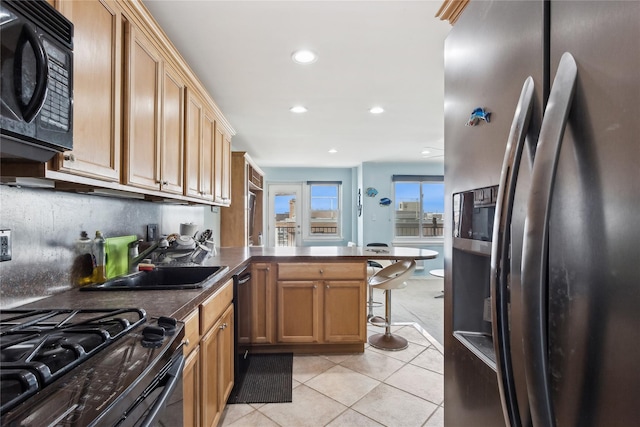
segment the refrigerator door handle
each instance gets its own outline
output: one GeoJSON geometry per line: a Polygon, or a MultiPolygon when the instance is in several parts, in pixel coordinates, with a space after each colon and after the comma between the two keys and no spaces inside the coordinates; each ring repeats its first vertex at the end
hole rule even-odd
{"type": "Polygon", "coordinates": [[[530,75],[524,82],[518,103],[516,107],[507,142],[501,171],[494,218],[491,259],[491,274],[490,278],[492,313],[492,326],[493,340],[496,357],[496,368],[505,424],[514,427],[520,427],[522,424],[519,413],[510,351],[510,339],[508,315],[508,306],[509,298],[507,286],[507,280],[509,272],[509,250],[511,237],[510,226],[512,217],[515,191],[523,150],[531,116],[534,90],[534,81],[530,75]]]}
{"type": "Polygon", "coordinates": [[[531,186],[528,199],[522,257],[523,340],[525,371],[530,409],[534,426],[555,427],[555,420],[549,382],[547,328],[547,309],[548,227],[549,214],[561,144],[566,126],[576,84],[577,66],[571,54],[565,52],[561,58],[551,91],[542,123],[531,179],[531,186]]]}

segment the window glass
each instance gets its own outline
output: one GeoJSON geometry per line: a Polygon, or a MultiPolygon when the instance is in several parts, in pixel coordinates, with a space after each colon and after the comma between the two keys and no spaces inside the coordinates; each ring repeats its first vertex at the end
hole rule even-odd
{"type": "Polygon", "coordinates": [[[394,181],[395,202],[394,237],[399,238],[442,238],[444,222],[444,183],[437,181],[394,181]]]}
{"type": "Polygon", "coordinates": [[[309,229],[308,231],[310,236],[340,236],[340,184],[309,184],[309,229]]]}

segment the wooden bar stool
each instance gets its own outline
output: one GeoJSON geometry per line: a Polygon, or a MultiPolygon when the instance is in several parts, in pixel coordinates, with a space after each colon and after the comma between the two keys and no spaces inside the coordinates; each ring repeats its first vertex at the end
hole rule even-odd
{"type": "Polygon", "coordinates": [[[408,342],[405,338],[391,334],[391,290],[396,289],[401,289],[407,286],[406,281],[413,273],[416,267],[416,262],[413,260],[402,260],[384,268],[371,277],[369,284],[371,288],[382,289],[385,291],[385,315],[384,322],[372,321],[368,322],[375,326],[385,326],[385,334],[376,334],[369,337],[368,341],[370,345],[376,348],[395,351],[404,349],[408,347],[408,342]]]}

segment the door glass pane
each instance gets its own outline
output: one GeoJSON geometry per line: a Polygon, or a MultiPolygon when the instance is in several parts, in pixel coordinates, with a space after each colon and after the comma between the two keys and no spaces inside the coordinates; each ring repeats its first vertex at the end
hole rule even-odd
{"type": "Polygon", "coordinates": [[[296,246],[296,220],[296,197],[295,193],[276,193],[274,197],[275,229],[275,246],[279,247],[296,246]]]}

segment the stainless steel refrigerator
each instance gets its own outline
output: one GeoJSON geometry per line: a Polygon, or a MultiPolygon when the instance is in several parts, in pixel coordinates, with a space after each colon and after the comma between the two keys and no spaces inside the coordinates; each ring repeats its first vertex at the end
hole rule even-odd
{"type": "Polygon", "coordinates": [[[445,43],[445,178],[447,231],[445,246],[445,426],[640,426],[640,114],[640,1],[495,1],[471,0],[452,30],[445,43]]]}

